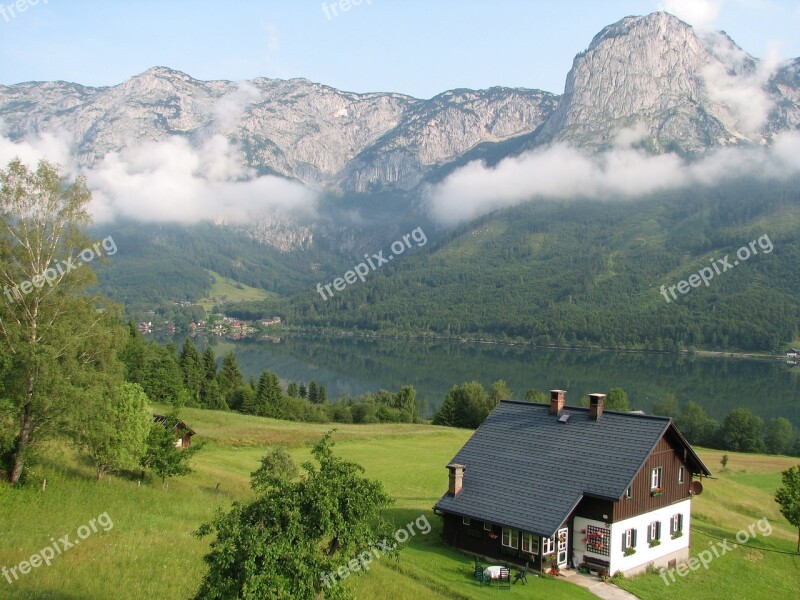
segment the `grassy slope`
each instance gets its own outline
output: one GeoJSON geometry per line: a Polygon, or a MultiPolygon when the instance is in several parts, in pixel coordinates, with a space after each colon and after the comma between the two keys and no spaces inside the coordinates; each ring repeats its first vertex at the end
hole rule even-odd
{"type": "MultiPolygon", "coordinates": [[[[301,424],[187,409],[182,415],[208,444],[196,457],[196,473],[171,482],[166,492],[151,482],[141,487],[120,477],[96,484],[90,468],[59,446],[44,452],[38,474],[49,479],[44,495],[34,487],[11,492],[0,486],[0,565],[13,566],[66,533],[74,539],[76,529],[104,511],[114,520],[112,531],[95,534],[55,559],[51,567],[40,567],[12,585],[0,578],[0,598],[50,598],[59,600],[107,598],[111,589],[115,598],[189,597],[204,571],[201,559],[209,540],[196,540],[190,533],[233,500],[249,497],[247,474],[255,468],[266,444],[288,443],[298,461],[309,457],[306,443],[316,439],[329,428],[325,425],[301,424]]],[[[470,432],[423,426],[401,425],[350,426],[337,424],[337,452],[366,466],[368,475],[381,479],[397,503],[389,511],[399,528],[424,513],[435,528],[428,536],[412,538],[398,563],[385,559],[373,563],[372,573],[353,582],[359,597],[418,598],[476,598],[500,593],[478,587],[469,579],[470,560],[440,544],[440,523],[429,510],[447,484],[444,466],[468,437],[470,432]]],[[[770,496],[779,481],[779,471],[792,464],[791,460],[732,455],[728,473],[706,485],[706,492],[696,500],[697,528],[704,532],[730,536],[766,513],[776,528],[767,545],[792,551],[795,532],[779,517],[770,496]]],[[[680,597],[719,598],[741,597],[738,592],[762,590],[766,582],[777,590],[773,598],[789,597],[784,592],[797,583],[800,558],[740,550],[713,563],[708,573],[696,573],[666,589],[660,579],[651,576],[627,580],[622,584],[644,598],[680,597]]],[[[510,594],[520,597],[589,598],[588,592],[561,581],[533,579],[525,589],[516,585],[510,594]]],[[[696,553],[707,541],[695,533],[692,546],[696,553]]],[[[717,465],[718,453],[704,455],[712,467],[717,465]]]]}
{"type": "Polygon", "coordinates": [[[213,271],[207,270],[213,281],[213,283],[209,291],[209,297],[236,302],[247,301],[258,301],[270,298],[276,298],[277,294],[260,289],[248,286],[242,283],[226,277],[224,277],[213,271]]]}

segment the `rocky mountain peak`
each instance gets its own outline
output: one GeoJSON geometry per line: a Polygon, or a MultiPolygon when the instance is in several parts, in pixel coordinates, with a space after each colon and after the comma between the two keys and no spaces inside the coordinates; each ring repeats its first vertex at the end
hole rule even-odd
{"type": "Polygon", "coordinates": [[[593,40],[587,50],[577,55],[566,81],[565,92],[555,114],[543,131],[544,139],[568,141],[579,146],[600,147],[612,144],[621,129],[635,127],[641,130],[646,144],[653,151],[678,150],[685,153],[701,152],[711,147],[761,138],[768,113],[766,98],[755,98],[762,103],[756,116],[731,90],[752,87],[756,96],[767,82],[757,80],[758,61],[746,53],[722,32],[697,33],[692,27],[670,14],[660,12],[641,17],[627,17],[603,29],[593,40]]]}

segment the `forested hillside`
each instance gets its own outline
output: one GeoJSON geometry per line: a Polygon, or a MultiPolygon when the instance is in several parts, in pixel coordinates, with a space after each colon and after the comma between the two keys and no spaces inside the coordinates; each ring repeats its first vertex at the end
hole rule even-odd
{"type": "Polygon", "coordinates": [[[739,181],[724,187],[670,192],[634,202],[540,201],[484,217],[424,249],[372,274],[368,282],[351,286],[325,301],[313,289],[282,302],[246,305],[239,310],[241,317],[283,311],[290,323],[385,331],[417,331],[457,336],[480,335],[527,340],[540,344],[592,344],[607,347],[641,347],[670,350],[693,347],[759,350],[774,350],[797,337],[800,320],[797,292],[800,288],[799,251],[800,200],[795,181],[777,187],[739,181]],[[709,283],[667,302],[660,286],[673,286],[727,255],[732,266],[739,248],[759,239],[773,245],[771,253],[763,249],[739,265],[715,275],[709,283]]]}

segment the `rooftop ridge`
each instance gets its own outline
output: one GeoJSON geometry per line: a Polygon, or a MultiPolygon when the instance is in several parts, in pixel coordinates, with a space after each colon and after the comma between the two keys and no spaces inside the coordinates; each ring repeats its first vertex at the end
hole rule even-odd
{"type": "MultiPolygon", "coordinates": [[[[608,409],[603,409],[603,415],[610,414],[640,418],[645,418],[660,421],[669,422],[673,421],[672,417],[635,412],[623,411],[608,409]]],[[[499,404],[510,404],[528,406],[534,408],[544,409],[549,411],[550,407],[549,404],[532,402],[523,400],[501,400],[499,404]]],[[[583,411],[588,412],[591,408],[582,406],[564,405],[563,411],[569,410],[574,411],[583,411]]]]}

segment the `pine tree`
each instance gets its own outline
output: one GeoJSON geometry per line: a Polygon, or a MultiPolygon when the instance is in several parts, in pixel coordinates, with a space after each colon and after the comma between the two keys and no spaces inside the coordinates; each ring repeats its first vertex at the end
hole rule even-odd
{"type": "Polygon", "coordinates": [[[287,390],[287,395],[290,397],[295,398],[299,397],[299,391],[298,384],[293,381],[289,383],[287,390]]]}
{"type": "Polygon", "coordinates": [[[230,394],[239,387],[243,385],[243,377],[234,353],[235,352],[231,351],[224,356],[220,371],[217,378],[222,396],[227,401],[230,394]]]}
{"type": "Polygon", "coordinates": [[[319,394],[317,382],[314,380],[312,380],[309,385],[308,392],[308,400],[313,404],[319,404],[319,394]]]}
{"type": "Polygon", "coordinates": [[[202,356],[202,363],[204,378],[205,381],[211,381],[215,379],[217,374],[216,357],[212,347],[208,345],[202,356]]]}
{"type": "Polygon", "coordinates": [[[307,390],[305,385],[302,381],[299,385],[299,397],[303,398],[307,398],[307,390]]]}
{"type": "Polygon", "coordinates": [[[202,361],[197,349],[191,339],[187,337],[184,342],[180,356],[179,363],[182,373],[184,386],[196,403],[200,400],[200,389],[203,377],[202,361]]]}
{"type": "Polygon", "coordinates": [[[318,401],[319,399],[319,404],[326,404],[328,401],[328,395],[326,387],[324,385],[320,385],[319,388],[319,394],[318,401]]]}

